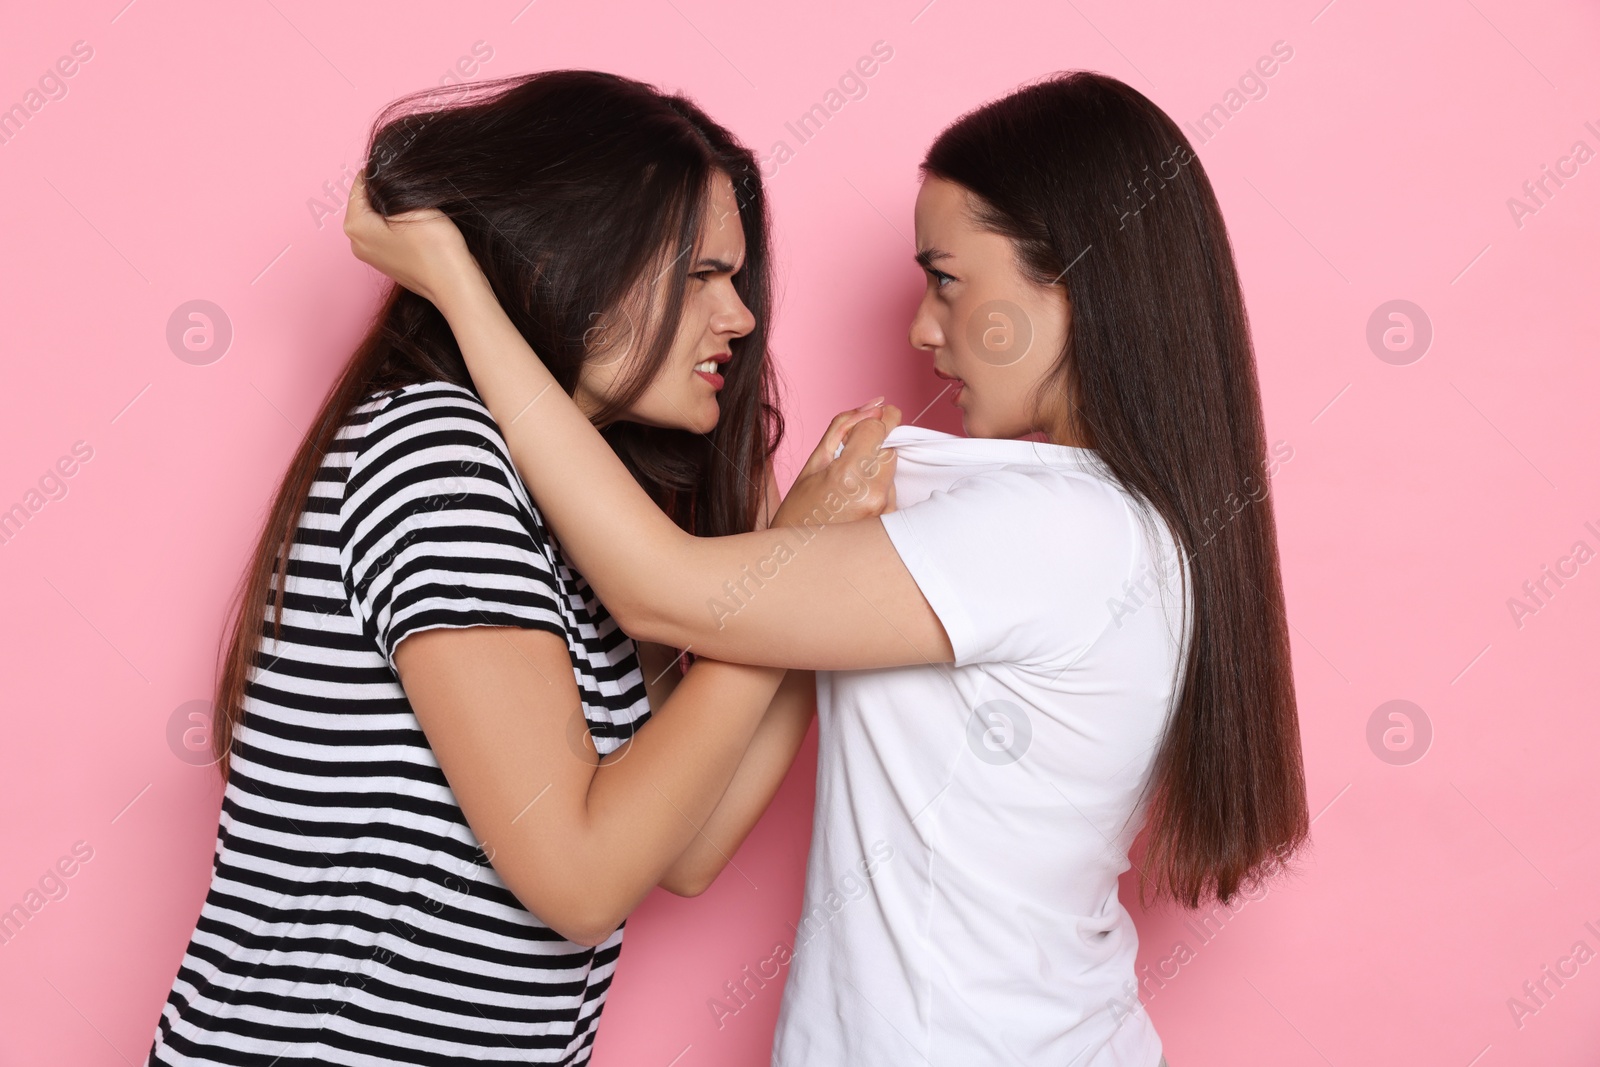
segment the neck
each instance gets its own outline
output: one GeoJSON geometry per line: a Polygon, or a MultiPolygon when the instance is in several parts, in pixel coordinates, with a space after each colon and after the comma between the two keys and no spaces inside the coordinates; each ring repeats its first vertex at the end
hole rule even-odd
{"type": "Polygon", "coordinates": [[[1040,432],[1044,433],[1049,443],[1067,447],[1086,448],[1090,447],[1086,441],[1063,422],[1049,427],[1041,428],[1040,432]]]}
{"type": "Polygon", "coordinates": [[[573,401],[596,429],[602,429],[613,420],[597,421],[597,416],[602,409],[604,402],[601,398],[595,397],[579,383],[572,396],[573,401]]]}
{"type": "Polygon", "coordinates": [[[1061,405],[1052,405],[1055,410],[1050,411],[1044,424],[1036,429],[1044,434],[1050,443],[1067,447],[1088,448],[1092,447],[1086,437],[1077,430],[1070,412],[1059,410],[1061,405]]]}

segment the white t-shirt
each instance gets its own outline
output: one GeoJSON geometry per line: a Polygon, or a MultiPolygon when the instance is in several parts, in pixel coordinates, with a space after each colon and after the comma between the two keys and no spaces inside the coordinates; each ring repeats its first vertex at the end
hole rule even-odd
{"type": "Polygon", "coordinates": [[[1141,797],[1175,697],[1183,624],[1180,556],[1163,522],[1148,508],[1153,538],[1147,536],[1134,499],[1095,467],[1090,450],[1024,441],[962,438],[904,425],[885,439],[897,450],[896,509],[881,519],[901,558],[948,632],[956,659],[950,664],[818,673],[819,761],[814,826],[803,908],[777,1027],[773,1067],[1053,1065],[1060,1067],[1156,1067],[1162,1044],[1136,998],[1134,925],[1118,898],[1118,881],[1147,804],[1141,797]]]}

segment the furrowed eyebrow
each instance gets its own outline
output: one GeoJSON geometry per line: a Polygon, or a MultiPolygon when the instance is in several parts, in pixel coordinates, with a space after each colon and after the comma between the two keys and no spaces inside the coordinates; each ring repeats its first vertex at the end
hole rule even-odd
{"type": "Polygon", "coordinates": [[[936,248],[929,248],[917,252],[914,259],[924,270],[932,270],[932,264],[937,261],[950,258],[952,254],[936,248]]]}
{"type": "Polygon", "coordinates": [[[731,264],[721,259],[703,258],[697,262],[697,269],[708,270],[725,273],[735,273],[737,269],[731,264]]]}

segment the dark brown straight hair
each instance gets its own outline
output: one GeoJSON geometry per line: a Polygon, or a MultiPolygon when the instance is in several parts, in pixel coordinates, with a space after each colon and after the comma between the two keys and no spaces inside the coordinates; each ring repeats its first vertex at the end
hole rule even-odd
{"type": "Polygon", "coordinates": [[[1069,337],[1036,401],[1063,398],[1070,423],[1114,478],[1163,518],[1190,561],[1183,581],[1193,603],[1192,626],[1175,704],[1150,779],[1141,888],[1193,908],[1212,896],[1222,901],[1274,874],[1305,841],[1309,827],[1289,638],[1272,504],[1264,485],[1270,468],[1253,349],[1241,290],[1222,214],[1204,169],[1177,125],[1151,101],[1126,84],[1097,72],[1075,71],[1039,80],[963,116],[938,135],[920,170],[968,189],[978,225],[1011,239],[1023,269],[1038,285],[1064,285],[1070,309],[1069,337]]]}
{"type": "MultiPolygon", "coordinates": [[[[641,486],[683,529],[707,537],[753,530],[762,501],[766,466],[784,434],[767,334],[771,294],[767,207],[757,158],[690,100],[614,74],[583,70],[558,70],[420,91],[388,104],[373,124],[363,176],[371,206],[383,216],[436,207],[454,220],[510,318],[567,393],[573,394],[586,358],[624,361],[624,375],[594,420],[604,424],[646,391],[673,346],[711,180],[720,172],[734,183],[746,245],[746,260],[733,285],[757,323],[750,334],[732,340],[717,426],[708,435],[614,420],[601,431],[641,486]]],[[[259,646],[265,638],[281,639],[290,548],[320,463],[349,414],[372,394],[415,383],[447,381],[476,392],[452,331],[433,303],[391,282],[369,330],[334,383],[280,484],[237,595],[215,695],[213,750],[224,778],[255,666],[269,662],[259,646]]]]}

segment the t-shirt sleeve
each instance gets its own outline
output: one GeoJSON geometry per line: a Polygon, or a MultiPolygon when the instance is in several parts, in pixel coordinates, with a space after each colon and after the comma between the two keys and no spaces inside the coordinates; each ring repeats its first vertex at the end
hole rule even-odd
{"type": "Polygon", "coordinates": [[[395,648],[410,634],[440,627],[501,626],[543,630],[567,637],[559,603],[560,589],[548,540],[509,461],[508,450],[487,409],[467,395],[436,391],[418,396],[403,393],[375,417],[352,463],[341,509],[341,565],[354,612],[393,670],[395,648]]]}
{"type": "Polygon", "coordinates": [[[957,667],[990,661],[1038,665],[1069,663],[1093,644],[1114,620],[1110,607],[1130,573],[1138,525],[1115,487],[1084,473],[1005,468],[962,478],[925,499],[880,517],[898,554],[949,635],[957,667]]]}

